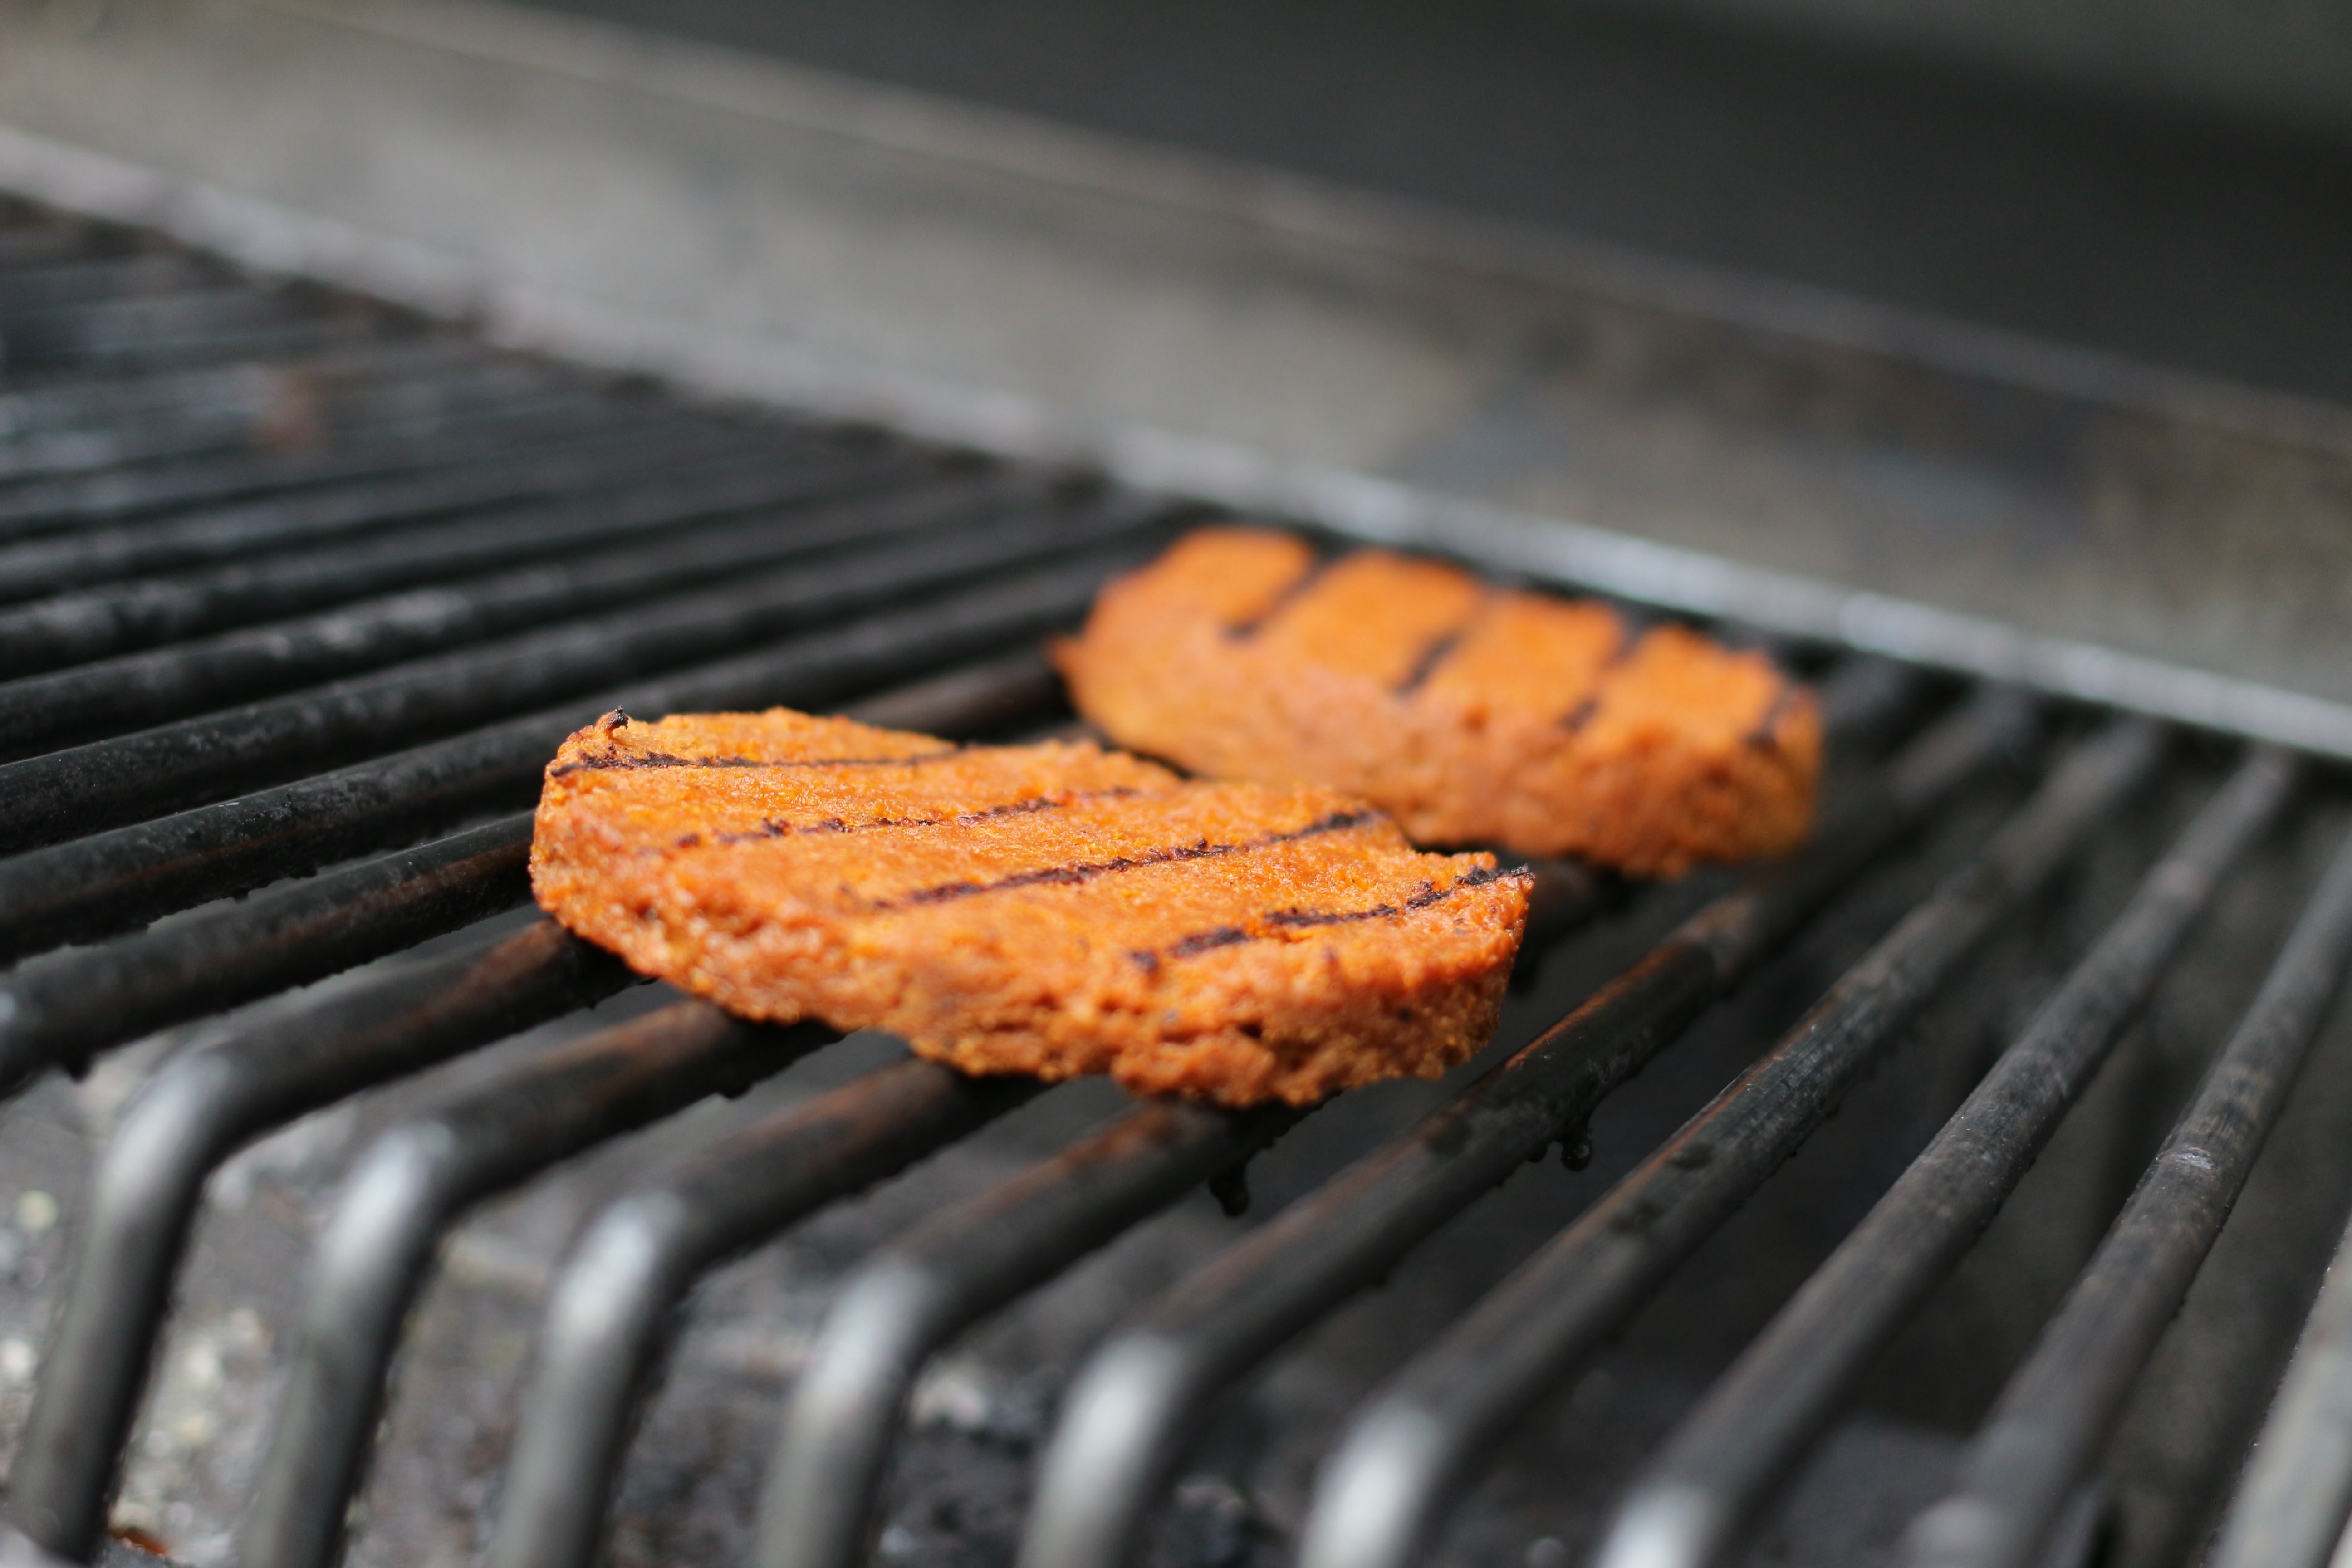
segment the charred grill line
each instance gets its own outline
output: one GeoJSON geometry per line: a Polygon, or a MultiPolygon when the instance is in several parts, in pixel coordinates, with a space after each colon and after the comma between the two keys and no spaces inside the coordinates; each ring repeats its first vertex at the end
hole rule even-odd
{"type": "MultiPolygon", "coordinates": [[[[768,841],[792,836],[826,835],[943,826],[967,826],[1011,816],[1066,809],[1071,805],[1088,800],[1129,797],[1138,792],[1127,786],[1055,796],[1036,796],[949,816],[913,818],[887,818],[854,825],[836,817],[828,817],[804,826],[772,820],[763,821],[758,829],[714,835],[710,842],[724,844],[768,841]]],[[[680,847],[693,847],[704,841],[699,834],[687,836],[677,841],[680,847]]]]}
{"type": "Polygon", "coordinates": [[[550,768],[548,777],[562,777],[583,772],[601,772],[680,769],[789,771],[844,767],[919,767],[960,757],[967,748],[954,747],[901,756],[852,756],[792,760],[779,760],[742,757],[688,758],[658,752],[617,752],[550,768]]]}
{"type": "Polygon", "coordinates": [[[1618,639],[1609,654],[1595,667],[1591,688],[1559,720],[1560,728],[1571,733],[1580,731],[1598,715],[1606,700],[1606,689],[1610,675],[1632,656],[1645,628],[1622,609],[1612,607],[1618,629],[1618,639]]]}
{"type": "Polygon", "coordinates": [[[1185,937],[1158,951],[1146,950],[1133,955],[1148,969],[1156,971],[1162,958],[1182,958],[1251,941],[1251,934],[1239,927],[1224,926],[1185,937]]]}
{"type": "Polygon", "coordinates": [[[879,902],[873,907],[881,910],[935,904],[1027,887],[1079,885],[1104,876],[1120,874],[1158,865],[1195,861],[1249,852],[1381,821],[1377,813],[1367,811],[1332,812],[1301,827],[1231,843],[1212,844],[1203,839],[1195,844],[1158,847],[1138,855],[1034,869],[984,883],[966,881],[940,885],[879,902]]]}
{"type": "Polygon", "coordinates": [[[1245,621],[1230,625],[1226,630],[1228,638],[1234,641],[1246,641],[1257,636],[1275,619],[1307,595],[1339,562],[1338,557],[1328,557],[1317,560],[1276,595],[1255,616],[1245,621]]]}
{"type": "Polygon", "coordinates": [[[1475,625],[1477,612],[1474,612],[1473,616],[1433,639],[1423,649],[1406,676],[1392,689],[1399,698],[1409,698],[1418,691],[1438,670],[1475,625]]]}
{"type": "Polygon", "coordinates": [[[1780,719],[1796,698],[1798,689],[1795,684],[1784,676],[1780,679],[1772,700],[1755,726],[1744,739],[1744,744],[1759,749],[1772,749],[1778,745],[1777,730],[1780,719]]]}
{"type": "MultiPolygon", "coordinates": [[[[1324,911],[1281,910],[1255,917],[1258,924],[1283,929],[1307,929],[1392,918],[1438,905],[1461,891],[1488,885],[1506,877],[1533,879],[1533,873],[1522,868],[1500,870],[1477,868],[1442,889],[1428,883],[1397,906],[1384,903],[1359,910],[1324,911]]],[[[1222,947],[1272,938],[1265,932],[1253,932],[1242,927],[1225,926],[1184,937],[1156,950],[1136,950],[1129,956],[1148,970],[1155,970],[1164,959],[1181,959],[1222,947]]]]}

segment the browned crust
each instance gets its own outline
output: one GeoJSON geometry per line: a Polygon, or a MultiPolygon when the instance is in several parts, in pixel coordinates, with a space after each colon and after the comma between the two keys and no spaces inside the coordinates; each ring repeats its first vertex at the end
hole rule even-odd
{"type": "Polygon", "coordinates": [[[566,928],[742,1016],[890,1029],[924,1055],[973,1072],[1109,1073],[1131,1089],[1247,1104],[1272,1098],[1302,1104],[1376,1078],[1443,1072],[1490,1037],[1526,914],[1526,875],[1496,871],[1492,857],[1417,854],[1389,819],[1329,789],[1187,783],[1152,763],[1083,743],[974,748],[782,710],[593,726],[568,740],[548,769],[532,849],[538,899],[566,928]]]}
{"type": "Polygon", "coordinates": [[[1822,730],[1813,700],[1759,654],[1732,651],[1677,626],[1636,631],[1608,605],[1493,590],[1452,567],[1371,550],[1320,563],[1302,540],[1265,531],[1207,528],[1189,535],[1150,565],[1105,587],[1081,635],[1055,650],[1079,710],[1117,742],[1213,776],[1265,781],[1308,779],[1360,795],[1392,814],[1419,844],[1497,844],[1524,856],[1573,855],[1643,875],[1675,875],[1696,862],[1738,860],[1787,851],[1809,832],[1821,761],[1822,730]]]}

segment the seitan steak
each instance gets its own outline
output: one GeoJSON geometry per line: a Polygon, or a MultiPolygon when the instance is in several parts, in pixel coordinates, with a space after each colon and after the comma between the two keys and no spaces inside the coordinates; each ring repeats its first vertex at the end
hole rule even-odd
{"type": "Polygon", "coordinates": [[[1494,589],[1456,568],[1370,549],[1325,563],[1303,540],[1265,530],[1198,530],[1144,569],[1105,587],[1081,635],[1055,650],[1078,710],[1114,741],[1212,777],[1313,781],[1354,794],[1392,814],[1417,844],[1496,844],[1519,856],[1572,855],[1641,875],[1675,875],[1696,862],[1744,859],[1789,850],[1809,829],[1822,747],[1820,721],[1811,697],[1759,654],[1732,651],[1679,626],[1637,630],[1610,605],[1494,589]]]}
{"type": "Polygon", "coordinates": [[[741,1016],[890,1029],[924,1055],[971,1072],[1109,1073],[1130,1089],[1247,1104],[1273,1098],[1301,1104],[1371,1079],[1438,1073],[1476,1051],[1490,1037],[1525,919],[1528,874],[1496,871],[1492,856],[1418,854],[1391,821],[1349,796],[1318,786],[1190,783],[1149,762],[1081,743],[972,747],[781,710],[634,723],[616,714],[567,740],[547,773],[530,859],[538,900],[568,929],[741,1016]]]}

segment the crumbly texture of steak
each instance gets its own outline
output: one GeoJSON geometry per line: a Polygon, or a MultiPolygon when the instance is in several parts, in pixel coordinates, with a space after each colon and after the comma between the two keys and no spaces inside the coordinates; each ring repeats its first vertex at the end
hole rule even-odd
{"type": "Polygon", "coordinates": [[[1373,1079],[1441,1073],[1490,1037],[1526,918],[1528,874],[1497,871],[1492,856],[1416,853],[1392,822],[1352,797],[1316,786],[1188,783],[1152,763],[1085,743],[961,747],[927,737],[781,710],[632,722],[614,715],[569,738],[547,771],[530,859],[538,901],[571,931],[738,1016],[895,1031],[923,1055],[974,1073],[1110,1074],[1129,1089],[1245,1105],[1271,1099],[1303,1104],[1373,1079]]]}
{"type": "Polygon", "coordinates": [[[1739,860],[1789,850],[1809,831],[1821,763],[1822,726],[1811,697],[1760,654],[1730,650],[1679,626],[1636,631],[1610,605],[1495,589],[1453,567],[1370,549],[1323,563],[1304,541],[1275,531],[1215,528],[1191,533],[1151,564],[1105,587],[1081,635],[1055,649],[1077,709],[1114,741],[1211,777],[1312,781],[1361,796],[1393,815],[1417,844],[1496,844],[1524,856],[1575,856],[1639,875],[1674,875],[1698,862],[1739,860]]]}

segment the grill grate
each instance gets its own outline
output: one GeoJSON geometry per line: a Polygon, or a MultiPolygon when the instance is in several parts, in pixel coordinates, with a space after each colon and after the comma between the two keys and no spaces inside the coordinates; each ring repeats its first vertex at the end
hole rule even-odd
{"type": "MultiPolygon", "coordinates": [[[[260,285],[141,237],[29,208],[0,213],[0,1079],[14,1091],[168,1029],[352,970],[341,984],[244,1016],[161,1060],[115,1124],[100,1160],[9,1484],[16,1552],[97,1553],[208,1181],[265,1133],[612,997],[630,977],[546,921],[483,923],[527,903],[528,809],[555,744],[598,711],[843,704],[872,721],[975,736],[1054,721],[1058,695],[1033,647],[1189,509],[876,434],[753,418],[513,357],[351,298],[260,285]]],[[[1019,1535],[1020,1568],[1108,1568],[1148,1550],[1146,1529],[1230,1392],[1373,1287],[1532,1158],[1591,1159],[1594,1116],[1724,998],[1766,975],[1922,837],[1976,835],[1969,802],[2024,798],[1745,1071],[1452,1323],[1433,1324],[1340,1432],[1307,1508],[1205,1558],[1302,1554],[1308,1568],[1391,1568],[1432,1555],[1467,1490],[1962,976],[2146,798],[2200,787],[2204,757],[2154,720],[2091,714],[2011,689],[1960,692],[1884,661],[1799,647],[1822,665],[1824,707],[1848,779],[1811,848],[1751,878],[1643,890],[1569,865],[1543,868],[1532,956],[1665,923],[1663,940],[1416,1122],[1382,1139],[1352,1123],[1343,1167],[1172,1284],[1137,1300],[1062,1399],[1019,1535]]],[[[1609,1568],[1726,1563],[1745,1548],[1885,1351],[1958,1263],[2261,843],[2343,813],[2324,767],[2255,745],[1922,1153],[1650,1458],[1602,1545],[1609,1568]]],[[[275,1358],[287,1375],[230,1558],[251,1568],[320,1568],[342,1552],[410,1315],[459,1222],[582,1153],[825,1052],[830,1033],[742,1025],[688,1002],[519,1058],[418,1106],[369,1139],[315,1246],[303,1310],[275,1358]]],[[[898,1060],[660,1163],[604,1204],[553,1277],[485,1548],[495,1568],[581,1568],[602,1551],[635,1426],[698,1283],[723,1264],[1007,1117],[1042,1090],[898,1060]]],[[[1333,1114],[1141,1104],[867,1251],[833,1290],[793,1385],[748,1549],[762,1568],[845,1568],[872,1551],[898,1428],[922,1371],[956,1340],[1206,1184],[1237,1212],[1252,1156],[1333,1114]]],[[[2024,1566],[2091,1540],[2101,1454],[2318,1034],[2352,941],[2348,858],[2328,873],[2210,1077],[1907,1549],[1917,1563],[2024,1566]]],[[[2342,1527],[2352,1456],[2256,1473],[2269,1528],[2323,1556],[2342,1527]]],[[[2339,1300],[2319,1320],[2279,1420],[2312,1431],[2346,1409],[2339,1300]]]]}

